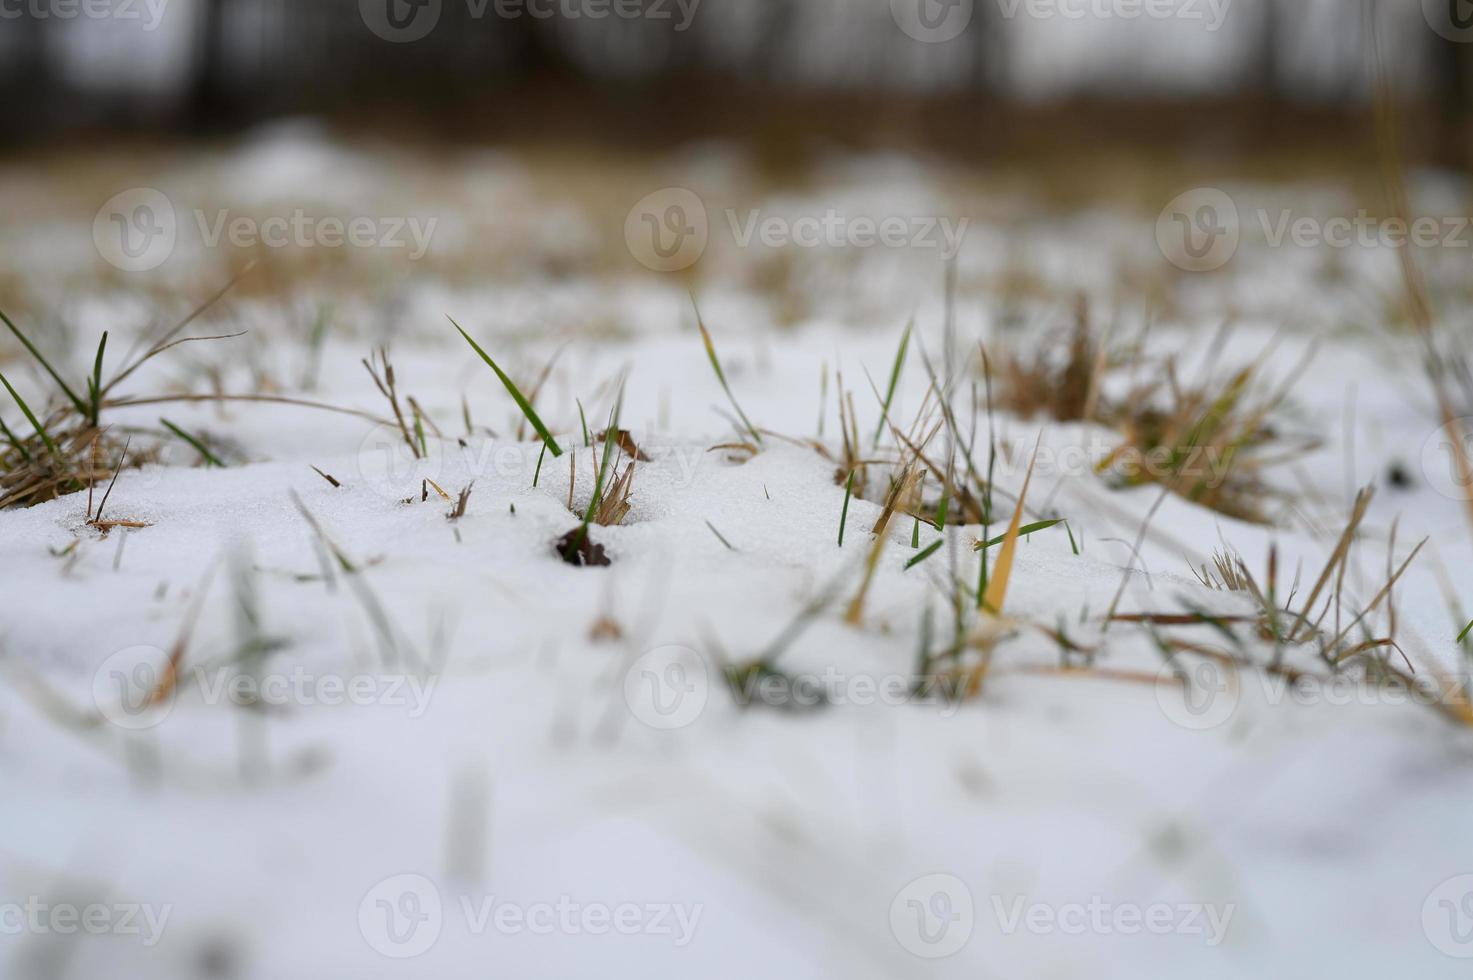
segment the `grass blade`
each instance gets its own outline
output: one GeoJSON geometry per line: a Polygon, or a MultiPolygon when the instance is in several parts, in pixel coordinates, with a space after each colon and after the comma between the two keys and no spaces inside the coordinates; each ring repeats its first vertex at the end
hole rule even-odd
{"type": "Polygon", "coordinates": [[[6,389],[52,454],[58,458],[61,456],[59,448],[26,403],[11,385],[4,375],[0,373],[0,382],[6,389]]]}
{"type": "Polygon", "coordinates": [[[708,519],[705,522],[707,526],[726,548],[733,551],[737,550],[716,528],[708,519]]]}
{"type": "Polygon", "coordinates": [[[1037,454],[1037,446],[1025,477],[1009,527],[1001,542],[1002,548],[990,577],[983,599],[983,609],[995,616],[1000,615],[1007,592],[1018,540],[1021,530],[1021,521],[1037,454]]]}
{"type": "Polygon", "coordinates": [[[692,298],[698,325],[709,360],[718,379],[731,404],[757,444],[762,444],[761,435],[745,414],[736,400],[729,386],[710,335],[692,298]]]}
{"type": "Polygon", "coordinates": [[[40,352],[9,318],[0,310],[0,318],[10,330],[47,372],[61,389],[78,411],[84,415],[88,415],[87,405],[80,399],[53,368],[40,352]]]}
{"type": "Polygon", "coordinates": [[[882,415],[873,438],[873,446],[877,447],[890,412],[891,406],[905,360],[910,339],[914,324],[914,317],[908,323],[903,333],[893,366],[884,400],[882,406],[882,415]]]}
{"type": "Polygon", "coordinates": [[[555,458],[562,456],[562,451],[530,403],[522,394],[513,382],[480,346],[453,318],[448,318],[473,349],[498,377],[525,417],[531,424],[555,458]]]}
{"type": "MultiPolygon", "coordinates": [[[[1054,519],[1034,523],[1018,528],[1016,533],[1020,537],[1025,537],[1031,534],[1065,523],[1065,519],[1054,519]]],[[[973,551],[980,551],[994,547],[1005,542],[1008,536],[1004,534],[985,541],[978,541],[973,546],[973,551]]]]}
{"type": "Polygon", "coordinates": [[[101,378],[105,351],[108,338],[108,331],[103,331],[95,358],[94,369],[88,381],[88,390],[90,406],[89,418],[94,428],[99,424],[102,388],[101,378]]]}
{"type": "Polygon", "coordinates": [[[202,441],[163,417],[159,419],[160,424],[200,453],[208,465],[224,469],[225,464],[209,451],[202,441]]]}
{"type": "Polygon", "coordinates": [[[904,569],[908,570],[922,563],[928,559],[940,549],[944,543],[945,538],[936,541],[907,562],[904,569]]]}
{"type": "Polygon", "coordinates": [[[841,513],[841,522],[838,534],[838,546],[842,548],[844,539],[845,529],[847,522],[847,515],[853,487],[854,477],[854,470],[851,470],[846,484],[845,496],[841,513]]]}

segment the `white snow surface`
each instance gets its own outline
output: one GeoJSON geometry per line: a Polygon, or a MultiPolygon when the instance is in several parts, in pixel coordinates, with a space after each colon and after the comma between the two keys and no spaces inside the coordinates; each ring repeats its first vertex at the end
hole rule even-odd
{"type": "MultiPolygon", "coordinates": [[[[1395,590],[1398,641],[1419,672],[1460,670],[1447,591],[1473,609],[1465,502],[1439,491],[1436,417],[1411,339],[1313,325],[1284,330],[1250,311],[1275,269],[1249,254],[1234,280],[1249,311],[1210,364],[1211,317],[1157,325],[1152,344],[1182,349],[1184,370],[1226,375],[1277,342],[1262,386],[1271,388],[1319,342],[1276,426],[1322,440],[1319,450],[1271,474],[1286,494],[1274,527],[1246,524],[1167,496],[1132,551],[1159,489],[1114,490],[1066,451],[1107,452],[1119,438],[1109,429],[997,416],[1000,490],[1016,495],[1039,442],[1028,513],[1069,517],[1079,554],[1059,527],[1021,544],[1006,611],[1013,620],[980,698],[963,704],[876,695],[868,685],[913,679],[925,619],[940,643],[949,632],[947,568],[975,583],[977,526],[950,529],[951,546],[910,570],[912,521],[892,522],[857,626],[845,621],[882,507],[856,498],[837,544],[844,489],[809,438],[837,451],[836,371],[853,394],[866,440],[880,417],[864,373],[885,384],[900,328],[817,317],[777,327],[741,288],[714,286],[700,297],[733,392],[767,437],[756,456],[710,447],[739,439],[679,283],[650,275],[476,288],[428,277],[399,292],[390,328],[345,300],[314,370],[301,323],[277,305],[244,296],[195,332],[250,328],[247,337],[179,348],[129,379],[127,394],[201,382],[200,366],[217,366],[224,390],[243,391],[265,373],[289,395],[385,414],[357,359],[390,334],[398,383],[445,432],[414,462],[392,430],[346,415],[264,404],[139,406],[114,412],[112,425],[153,427],[159,416],[213,438],[230,466],[204,469],[186,445],[116,480],[106,516],[149,523],[103,536],[86,525],[86,493],[0,514],[0,930],[0,974],[19,978],[784,977],[1466,976],[1473,945],[1473,736],[1428,707],[1371,697],[1297,699],[1253,674],[1196,714],[1157,675],[1163,660],[1140,625],[1101,623],[1125,580],[1119,612],[1252,612],[1243,595],[1206,589],[1190,572],[1228,542],[1258,575],[1275,548],[1282,582],[1306,590],[1332,550],[1357,486],[1379,484],[1346,587],[1364,602],[1384,583],[1393,521],[1396,563],[1430,539],[1395,590]],[[600,429],[624,375],[622,422],[646,453],[623,526],[591,529],[613,564],[572,568],[552,551],[580,509],[592,495],[593,451],[583,447],[576,397],[600,429]],[[838,683],[838,702],[813,712],[737,706],[719,671],[781,643],[780,669],[838,683]],[[538,403],[566,455],[543,458],[504,390],[443,319],[449,313],[522,380],[559,353],[538,403]],[[218,689],[251,630],[270,641],[261,674],[307,685],[277,704],[244,708],[218,689]],[[38,901],[162,915],[162,932],[12,927],[38,901]],[[119,693],[154,671],[187,630],[178,695],[163,706],[123,712],[119,693]],[[1059,674],[1059,646],[1030,623],[1099,647],[1100,675],[1059,674]],[[474,483],[465,516],[453,522],[426,477],[453,495],[474,483]],[[328,556],[305,511],[356,571],[328,556]],[[463,396],[477,430],[461,445],[463,396]],[[1412,485],[1387,484],[1394,463],[1412,485]]],[[[944,342],[934,267],[892,415],[912,419],[944,342]]],[[[1035,246],[1068,274],[1076,221],[1150,239],[1150,224],[1097,214],[1038,223],[1035,246]]],[[[67,306],[79,337],[141,321],[130,301],[101,290],[67,306]]],[[[998,337],[995,309],[963,299],[955,330],[966,345],[998,337]]],[[[285,186],[301,168],[274,151],[263,158],[285,186]]],[[[90,341],[62,352],[77,378],[91,357],[90,341]]],[[[975,242],[1004,239],[1003,227],[978,225],[975,242]]]]}

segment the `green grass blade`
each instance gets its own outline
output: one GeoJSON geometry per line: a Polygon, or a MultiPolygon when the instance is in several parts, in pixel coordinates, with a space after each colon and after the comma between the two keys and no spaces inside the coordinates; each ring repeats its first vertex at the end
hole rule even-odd
{"type": "Polygon", "coordinates": [[[22,459],[28,463],[32,460],[30,453],[26,450],[23,444],[5,424],[0,418],[0,432],[15,450],[21,455],[22,459]]]}
{"type": "Polygon", "coordinates": [[[480,346],[453,318],[448,318],[473,349],[498,377],[519,408],[556,459],[562,455],[562,451],[530,403],[522,394],[513,382],[480,346]]]}
{"type": "Polygon", "coordinates": [[[854,471],[851,469],[846,485],[845,496],[841,513],[841,522],[838,534],[838,546],[842,549],[847,521],[847,517],[854,479],[854,471]]]}
{"type": "Polygon", "coordinates": [[[1469,636],[1470,632],[1473,632],[1473,621],[1469,621],[1471,622],[1464,628],[1455,641],[1460,645],[1469,636]]]}
{"type": "Polygon", "coordinates": [[[924,562],[936,553],[944,543],[944,538],[935,542],[919,553],[906,563],[905,568],[908,570],[924,562]]]}
{"type": "Polygon", "coordinates": [[[893,366],[882,408],[882,415],[875,432],[872,445],[877,448],[888,417],[891,406],[905,360],[910,339],[914,324],[914,317],[907,325],[903,333],[893,366]]]}
{"type": "Polygon", "coordinates": [[[225,467],[224,463],[211,453],[201,440],[193,436],[175,424],[164,418],[159,418],[160,424],[200,453],[208,465],[221,468],[225,467]]]}
{"type": "Polygon", "coordinates": [[[108,331],[103,331],[95,358],[93,372],[88,382],[90,409],[90,417],[92,425],[96,427],[99,421],[102,386],[101,380],[104,358],[108,337],[108,331]]]}
{"type": "MultiPolygon", "coordinates": [[[[1017,536],[1022,537],[1066,523],[1065,519],[1054,519],[1027,525],[1018,529],[1017,536]]],[[[973,551],[979,551],[995,547],[1004,542],[1008,535],[1004,534],[984,542],[980,541],[973,545],[973,551]]]]}
{"type": "Polygon", "coordinates": [[[730,403],[753,438],[758,444],[762,443],[761,435],[745,414],[735,398],[729,386],[709,332],[704,324],[698,309],[692,299],[698,325],[709,360],[718,379],[730,403]]]}
{"type": "Polygon", "coordinates": [[[26,403],[11,385],[4,375],[0,373],[0,383],[4,386],[43,441],[51,453],[59,459],[61,458],[60,450],[42,424],[37,418],[26,403]]]}
{"type": "Polygon", "coordinates": [[[84,415],[88,414],[87,405],[77,396],[32,343],[4,313],[0,310],[0,318],[10,330],[47,372],[57,384],[72,403],[76,409],[84,415]]]}

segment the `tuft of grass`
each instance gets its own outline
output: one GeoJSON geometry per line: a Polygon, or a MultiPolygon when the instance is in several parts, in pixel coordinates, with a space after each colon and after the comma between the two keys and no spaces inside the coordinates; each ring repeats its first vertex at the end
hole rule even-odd
{"type": "Polygon", "coordinates": [[[556,458],[562,455],[561,449],[531,404],[510,378],[467,332],[452,318],[448,318],[480,358],[493,370],[515,402],[525,418],[542,439],[545,446],[556,458]]]}
{"type": "MultiPolygon", "coordinates": [[[[1174,362],[1168,360],[1162,379],[1146,383],[1132,394],[1125,406],[1114,410],[1113,420],[1125,439],[1097,468],[1100,473],[1113,472],[1120,485],[1137,487],[1151,482],[1202,506],[1251,523],[1270,523],[1264,504],[1273,494],[1261,475],[1266,467],[1299,458],[1316,447],[1313,440],[1286,446],[1276,458],[1264,454],[1263,449],[1281,439],[1265,420],[1282,402],[1290,390],[1287,384],[1264,401],[1253,402],[1249,391],[1258,363],[1241,369],[1220,387],[1183,388],[1178,382],[1174,362]],[[1160,408],[1164,390],[1165,406],[1160,408]]],[[[1302,366],[1288,377],[1298,377],[1302,366]]]]}
{"type": "Polygon", "coordinates": [[[1097,343],[1090,331],[1086,298],[1082,294],[1078,300],[1074,329],[1061,359],[1055,352],[1055,345],[1046,342],[1026,358],[1015,352],[1002,356],[998,406],[1026,418],[1042,416],[1061,421],[1087,421],[1093,413],[1098,394],[1099,377],[1105,366],[1105,348],[1097,343]]]}

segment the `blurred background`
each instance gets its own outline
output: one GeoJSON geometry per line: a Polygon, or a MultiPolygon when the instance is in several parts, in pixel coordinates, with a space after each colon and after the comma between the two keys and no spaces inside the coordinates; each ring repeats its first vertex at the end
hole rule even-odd
{"type": "MultiPolygon", "coordinates": [[[[941,297],[942,264],[935,249],[773,248],[740,234],[749,218],[839,215],[965,222],[965,247],[954,255],[961,312],[980,324],[1021,325],[1073,308],[1082,289],[1104,310],[1238,312],[1370,326],[1405,319],[1396,252],[1390,249],[1246,248],[1215,278],[1161,249],[1156,219],[1185,193],[1225,187],[1256,246],[1282,208],[1317,217],[1394,212],[1385,195],[1386,147],[1406,170],[1417,213],[1467,215],[1473,11],[1457,0],[0,0],[0,172],[0,296],[66,349],[136,296],[139,311],[195,301],[254,261],[257,271],[239,290],[302,303],[287,320],[301,334],[331,305],[349,332],[442,331],[445,294],[497,290],[486,317],[584,336],[688,320],[687,288],[698,288],[748,322],[787,327],[820,317],[888,326],[941,297]],[[301,208],[311,220],[356,218],[424,231],[422,247],[279,247],[217,235],[224,222],[285,220],[301,208]],[[703,243],[679,269],[643,254],[636,238],[682,213],[657,195],[672,188],[694,192],[703,243]],[[172,219],[156,260],[135,263],[106,240],[143,232],[165,210],[172,219]],[[106,316],[85,304],[104,294],[106,316]],[[1324,287],[1307,303],[1305,281],[1324,287]]],[[[1460,306],[1468,291],[1462,249],[1425,250],[1433,286],[1460,306]]]]}
{"type": "Polygon", "coordinates": [[[639,143],[711,136],[746,138],[781,154],[827,140],[924,146],[986,154],[1120,140],[1208,148],[1359,141],[1342,123],[1364,114],[1374,91],[1371,26],[1375,24],[1382,60],[1419,153],[1443,162],[1466,163],[1466,142],[1458,126],[1469,106],[1469,19],[1460,0],[0,0],[0,75],[12,97],[0,102],[0,141],[13,148],[71,136],[219,134],[285,115],[312,115],[372,131],[479,140],[553,136],[639,143]]]}

